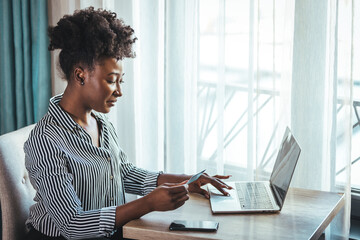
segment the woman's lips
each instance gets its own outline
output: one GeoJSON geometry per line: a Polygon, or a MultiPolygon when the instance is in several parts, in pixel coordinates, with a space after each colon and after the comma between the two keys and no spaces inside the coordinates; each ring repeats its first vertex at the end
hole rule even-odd
{"type": "Polygon", "coordinates": [[[118,100],[115,100],[111,101],[107,101],[108,105],[113,106],[115,106],[115,104],[117,101],[118,100]]]}

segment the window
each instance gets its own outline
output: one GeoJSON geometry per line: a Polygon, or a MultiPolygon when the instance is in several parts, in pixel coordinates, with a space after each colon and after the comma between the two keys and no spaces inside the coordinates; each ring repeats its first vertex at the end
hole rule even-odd
{"type": "Polygon", "coordinates": [[[215,161],[219,157],[224,159],[225,172],[243,179],[241,172],[251,179],[253,173],[245,170],[250,168],[257,171],[257,176],[267,177],[272,168],[271,160],[275,157],[278,144],[273,140],[279,119],[279,95],[283,54],[283,37],[285,6],[285,1],[267,1],[201,0],[199,7],[199,55],[198,102],[198,158],[203,165],[219,168],[215,161]],[[261,138],[256,137],[261,133],[261,138]],[[256,130],[253,125],[257,125],[256,130]]]}

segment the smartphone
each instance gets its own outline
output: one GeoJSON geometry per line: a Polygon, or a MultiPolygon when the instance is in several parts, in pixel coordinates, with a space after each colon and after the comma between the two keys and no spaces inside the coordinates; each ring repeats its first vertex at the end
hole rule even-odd
{"type": "Polygon", "coordinates": [[[174,220],[169,227],[170,230],[190,231],[196,231],[213,232],[217,231],[219,224],[218,222],[210,221],[196,221],[178,220],[174,220]]]}

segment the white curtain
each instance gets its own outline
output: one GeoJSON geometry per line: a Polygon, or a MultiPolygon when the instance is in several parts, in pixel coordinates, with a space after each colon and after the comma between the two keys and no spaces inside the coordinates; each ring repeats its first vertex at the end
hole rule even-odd
{"type": "Polygon", "coordinates": [[[204,169],[209,173],[232,174],[234,180],[257,179],[268,179],[276,156],[278,146],[286,126],[290,126],[302,149],[292,186],[320,190],[342,192],[346,195],[346,207],[326,232],[330,238],[347,237],[350,221],[350,178],[352,75],[352,36],[353,6],[350,1],[323,0],[319,1],[260,1],[211,0],[185,1],[154,1],[138,0],[133,3],[133,14],[134,26],[138,36],[138,58],[134,62],[135,68],[134,113],[135,127],[138,131],[135,140],[136,161],[139,166],[155,169],[163,169],[168,172],[191,173],[204,169]]]}
{"type": "MultiPolygon", "coordinates": [[[[161,0],[103,1],[76,1],[75,7],[85,7],[90,5],[112,9],[135,29],[135,34],[139,39],[136,44],[137,59],[125,60],[125,76],[124,95],[110,116],[117,128],[122,148],[127,152],[129,159],[139,166],[152,170],[163,170],[167,172],[191,174],[203,169],[212,174],[231,174],[233,180],[259,180],[268,179],[274,163],[278,147],[286,126],[290,127],[302,150],[291,186],[328,191],[343,192],[347,200],[344,210],[327,230],[330,239],[347,238],[350,224],[350,184],[352,117],[352,84],[355,77],[359,79],[360,72],[355,66],[359,58],[359,45],[355,40],[359,32],[356,27],[360,12],[356,1],[334,0],[311,1],[279,0],[238,1],[234,0],[161,0]]],[[[60,2],[48,0],[55,5],[60,2]]]]}

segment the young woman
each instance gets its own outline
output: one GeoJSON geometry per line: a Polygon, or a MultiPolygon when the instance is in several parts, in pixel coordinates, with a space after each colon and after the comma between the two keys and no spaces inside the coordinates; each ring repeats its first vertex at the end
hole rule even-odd
{"type": "Polygon", "coordinates": [[[165,211],[175,209],[183,205],[188,198],[188,192],[200,193],[207,197],[209,193],[199,187],[210,182],[224,194],[228,193],[222,188],[230,188],[220,180],[230,176],[217,176],[211,177],[205,174],[186,188],[184,184],[191,176],[185,175],[165,174],[161,172],[150,172],[136,167],[128,161],[124,152],[120,149],[114,128],[103,113],[108,113],[122,95],[121,86],[124,76],[122,59],[134,57],[132,46],[135,41],[132,28],[126,25],[112,12],[88,8],[63,17],[55,27],[49,27],[49,35],[50,39],[49,50],[60,49],[59,61],[60,67],[68,84],[63,94],[55,96],[50,100],[48,113],[38,122],[24,146],[26,165],[32,184],[36,190],[35,203],[31,208],[29,217],[26,223],[29,229],[28,239],[78,239],[111,238],[115,231],[131,220],[136,219],[152,211],[165,211]],[[127,204],[124,197],[126,192],[145,196],[127,204]]]}

